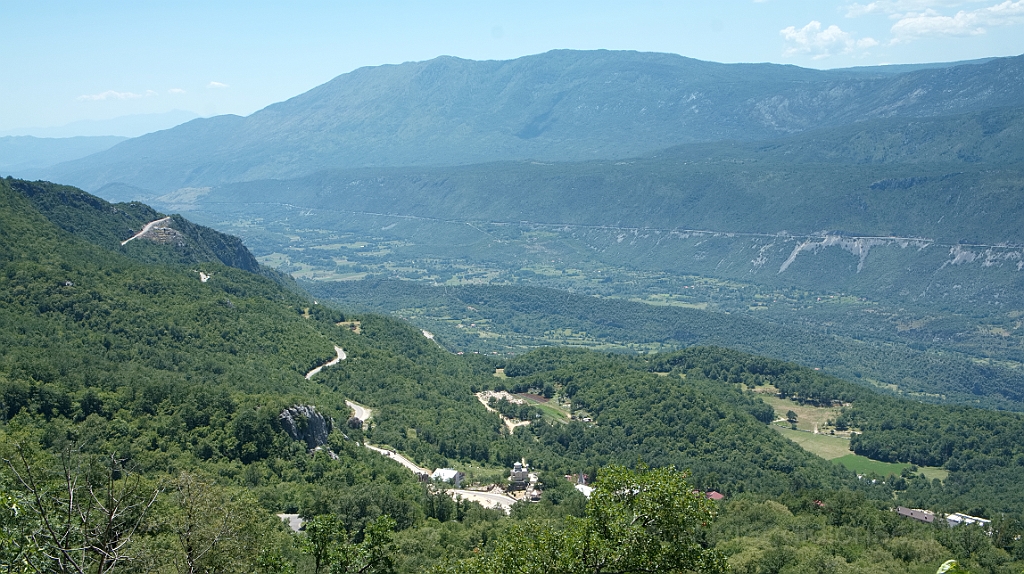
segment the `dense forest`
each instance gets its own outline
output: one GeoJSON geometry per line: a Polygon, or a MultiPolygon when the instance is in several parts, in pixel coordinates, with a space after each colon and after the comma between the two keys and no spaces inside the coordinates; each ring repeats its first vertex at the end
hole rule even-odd
{"type": "Polygon", "coordinates": [[[409,324],[383,316],[339,310],[313,300],[285,277],[247,268],[231,240],[181,223],[180,242],[125,241],[157,214],[140,205],[109,204],[68,188],[0,179],[0,563],[6,571],[376,572],[501,571],[522,550],[542,564],[553,549],[591,539],[593,552],[558,556],[584,564],[608,559],[607,548],[620,548],[625,565],[638,547],[665,571],[685,566],[705,572],[932,572],[950,557],[976,572],[1019,572],[1024,564],[1022,488],[1014,479],[1024,462],[1020,414],[920,403],[868,389],[802,366],[716,347],[696,347],[665,354],[629,355],[552,347],[509,358],[452,354],[409,324]],[[772,384],[785,397],[810,403],[841,401],[848,424],[860,430],[850,446],[876,459],[946,467],[949,479],[930,482],[915,472],[864,478],[801,449],[768,425],[777,413],[748,388],[772,384]],[[541,503],[515,503],[509,514],[450,496],[443,485],[427,484],[365,444],[401,452],[421,466],[465,470],[468,484],[506,484],[511,463],[526,458],[545,488],[541,503]],[[512,432],[473,395],[488,388],[535,394],[567,407],[573,418],[546,415],[512,432]],[[993,520],[991,536],[979,528],[926,525],[895,515],[895,504],[973,513],[993,520]],[[680,508],[683,525],[652,514],[650,538],[630,534],[628,544],[613,536],[622,515],[664,508],[680,508]],[[583,473],[598,487],[588,502],[564,476],[583,473]],[[372,419],[349,425],[348,399],[373,409],[372,419]],[[300,514],[308,526],[300,533],[291,532],[274,513],[300,514]],[[306,377],[335,356],[335,346],[344,349],[344,360],[306,377]],[[713,503],[692,491],[720,491],[726,499],[713,503]],[[666,551],[666,540],[687,541],[675,552],[666,551]],[[322,441],[304,431],[323,424],[322,441]],[[623,488],[652,495],[622,498],[623,488]]]}
{"type": "MultiPolygon", "coordinates": [[[[877,334],[855,337],[823,334],[818,328],[738,313],[727,313],[677,306],[658,306],[615,298],[595,297],[544,288],[515,285],[476,285],[433,287],[409,281],[370,279],[361,281],[306,281],[301,284],[317,297],[351,308],[406,316],[437,335],[450,348],[467,351],[517,353],[544,345],[559,344],[630,351],[672,350],[694,345],[723,346],[763,355],[785,358],[803,364],[821,367],[828,372],[884,390],[894,388],[900,393],[935,402],[950,402],[1018,411],[1024,409],[1024,376],[1018,370],[980,363],[954,353],[927,352],[877,334]]],[[[934,323],[922,337],[943,338],[934,323]]],[[[953,324],[947,330],[968,330],[967,325],[953,324]]],[[[878,323],[877,313],[862,321],[878,323]]],[[[839,319],[828,316],[826,325],[839,319]]],[[[844,319],[849,324],[860,318],[844,319]]]]}

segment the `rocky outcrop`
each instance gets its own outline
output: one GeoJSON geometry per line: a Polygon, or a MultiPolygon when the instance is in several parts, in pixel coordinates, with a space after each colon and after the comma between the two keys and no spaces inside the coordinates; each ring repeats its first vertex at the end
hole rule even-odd
{"type": "Polygon", "coordinates": [[[332,421],[318,412],[313,405],[294,405],[283,410],[279,416],[282,427],[292,439],[304,441],[308,448],[312,449],[327,444],[329,435],[333,427],[332,421]]]}

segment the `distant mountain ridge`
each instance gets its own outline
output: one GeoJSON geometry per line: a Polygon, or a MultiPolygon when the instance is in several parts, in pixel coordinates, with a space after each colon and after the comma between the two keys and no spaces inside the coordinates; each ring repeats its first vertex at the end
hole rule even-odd
{"type": "Polygon", "coordinates": [[[55,164],[78,159],[108,149],[128,138],[117,136],[86,136],[63,138],[44,138],[28,136],[0,136],[0,175],[18,175],[23,172],[35,169],[45,168],[55,164]]]}
{"type": "Polygon", "coordinates": [[[98,154],[56,166],[37,175],[95,190],[115,182],[160,192],[243,181],[299,177],[322,170],[358,167],[452,165],[508,160],[567,161],[632,157],[679,144],[729,140],[765,140],[816,128],[840,126],[877,118],[951,115],[1024,104],[1024,56],[899,73],[852,70],[821,71],[771,64],[717,64],[670,54],[563,50],[506,61],[469,61],[445,56],[428,61],[358,69],[293,98],[245,117],[225,116],[195,120],[176,128],[134,139],[98,154]]]}
{"type": "Polygon", "coordinates": [[[839,230],[845,235],[919,237],[942,243],[1024,243],[1019,228],[1018,191],[1024,183],[1024,110],[1024,106],[932,118],[879,119],[758,142],[719,142],[683,145],[624,161],[544,163],[522,161],[448,167],[371,168],[321,171],[302,178],[251,181],[171,192],[150,201],[167,210],[196,213],[220,221],[243,216],[267,217],[276,205],[327,212],[359,212],[441,220],[508,222],[732,233],[819,235],[822,231],[839,230]]]}

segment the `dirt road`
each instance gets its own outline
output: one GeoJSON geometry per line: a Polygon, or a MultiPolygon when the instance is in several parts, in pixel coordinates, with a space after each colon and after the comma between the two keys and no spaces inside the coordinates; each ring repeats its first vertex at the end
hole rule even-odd
{"type": "Polygon", "coordinates": [[[488,402],[491,395],[501,398],[505,398],[516,403],[523,403],[522,399],[519,399],[505,392],[483,391],[475,394],[479,401],[488,411],[497,413],[510,432],[514,432],[515,428],[522,426],[529,425],[531,421],[517,421],[506,417],[490,406],[488,402]]]}
{"type": "Polygon", "coordinates": [[[126,240],[122,241],[121,244],[123,246],[129,242],[144,235],[152,229],[157,226],[165,223],[170,220],[170,217],[166,217],[146,224],[141,231],[126,240]]]}

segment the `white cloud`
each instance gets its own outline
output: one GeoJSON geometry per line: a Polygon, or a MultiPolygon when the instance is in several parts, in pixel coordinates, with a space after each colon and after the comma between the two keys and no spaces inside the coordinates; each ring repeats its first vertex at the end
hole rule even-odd
{"type": "Polygon", "coordinates": [[[845,17],[852,18],[875,14],[894,15],[898,16],[904,14],[922,12],[929,9],[957,7],[972,3],[977,3],[977,0],[966,1],[962,0],[877,0],[866,4],[854,3],[846,6],[847,13],[845,17]]]}
{"type": "Polygon", "coordinates": [[[168,93],[178,95],[187,93],[186,92],[186,90],[178,88],[173,88],[168,90],[168,93]]]}
{"type": "Polygon", "coordinates": [[[878,45],[877,41],[870,37],[855,39],[850,33],[845,32],[834,24],[822,30],[822,24],[817,21],[812,21],[800,29],[796,29],[794,25],[779,31],[789,45],[784,52],[784,56],[809,55],[816,59],[820,59],[839,54],[847,54],[859,49],[863,49],[878,45]]]}
{"type": "Polygon", "coordinates": [[[159,95],[154,90],[148,90],[142,94],[131,92],[119,92],[112,90],[107,91],[97,94],[79,96],[76,100],[83,101],[125,100],[142,98],[145,97],[159,95]]]}
{"type": "Polygon", "coordinates": [[[1018,24],[1024,22],[1024,0],[1007,0],[999,4],[968,11],[961,10],[952,16],[943,15],[931,9],[920,12],[901,15],[899,19],[892,27],[893,43],[907,42],[924,37],[985,35],[987,27],[1018,24]]]}
{"type": "Polygon", "coordinates": [[[230,87],[227,84],[215,81],[211,81],[207,86],[207,88],[211,88],[211,89],[215,88],[217,89],[230,87]]]}

